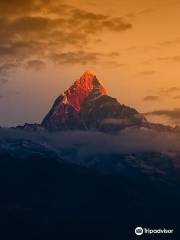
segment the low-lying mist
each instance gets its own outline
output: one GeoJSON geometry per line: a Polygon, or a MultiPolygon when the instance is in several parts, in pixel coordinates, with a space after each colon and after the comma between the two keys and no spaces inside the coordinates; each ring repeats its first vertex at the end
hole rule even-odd
{"type": "Polygon", "coordinates": [[[21,139],[28,140],[54,150],[58,152],[63,149],[65,150],[76,149],[78,158],[81,158],[94,155],[101,154],[122,154],[142,152],[160,152],[164,154],[180,153],[180,135],[172,133],[166,132],[161,132],[153,130],[146,128],[127,128],[114,135],[99,132],[87,131],[71,131],[57,132],[51,133],[44,131],[33,132],[29,132],[21,130],[4,128],[0,129],[0,134],[1,148],[3,147],[2,142],[9,139],[15,140],[21,139]]]}
{"type": "Polygon", "coordinates": [[[180,135],[169,132],[165,132],[144,128],[129,127],[121,131],[115,135],[100,132],[86,131],[75,131],[53,132],[42,131],[32,132],[23,130],[11,129],[0,129],[0,158],[4,158],[2,153],[10,154],[15,159],[32,159],[35,155],[37,159],[43,156],[44,159],[52,159],[67,163],[72,163],[96,169],[103,172],[138,177],[138,176],[147,175],[154,179],[160,176],[161,179],[165,179],[168,181],[175,178],[180,169],[180,135]]]}

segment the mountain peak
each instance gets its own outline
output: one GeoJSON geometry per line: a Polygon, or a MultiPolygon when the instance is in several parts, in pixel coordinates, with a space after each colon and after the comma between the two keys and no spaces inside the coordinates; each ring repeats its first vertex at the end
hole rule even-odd
{"type": "Polygon", "coordinates": [[[82,75],[79,80],[76,81],[77,84],[81,85],[81,86],[90,90],[99,90],[99,93],[102,94],[107,94],[106,89],[104,87],[97,78],[95,74],[93,72],[86,70],[88,71],[85,71],[82,75]]]}
{"type": "Polygon", "coordinates": [[[49,126],[52,125],[62,125],[73,119],[77,120],[79,117],[79,113],[81,109],[81,107],[84,101],[89,95],[98,96],[107,95],[107,92],[103,85],[97,79],[95,74],[90,71],[85,71],[80,78],[75,81],[66,91],[57,98],[54,104],[49,112],[43,121],[43,125],[49,126]]]}
{"type": "Polygon", "coordinates": [[[82,74],[81,78],[90,77],[94,77],[96,75],[91,71],[87,70],[82,74]]]}
{"type": "Polygon", "coordinates": [[[98,80],[95,74],[90,71],[85,71],[80,78],[75,81],[67,90],[56,99],[52,107],[49,112],[44,119],[42,123],[43,126],[49,129],[55,130],[76,129],[97,129],[105,131],[108,129],[108,131],[114,131],[114,129],[118,130],[127,126],[140,125],[144,123],[145,119],[135,110],[120,104],[117,100],[107,95],[106,89],[104,87],[98,80]]]}
{"type": "Polygon", "coordinates": [[[81,77],[77,80],[74,83],[69,89],[64,92],[64,93],[67,98],[68,103],[74,107],[77,111],[80,111],[80,107],[84,100],[92,91],[96,91],[98,95],[107,95],[107,92],[103,85],[100,83],[95,74],[89,71],[85,71],[81,77]]]}
{"type": "Polygon", "coordinates": [[[84,72],[80,78],[81,79],[79,79],[81,84],[83,84],[85,82],[92,82],[95,77],[96,79],[96,75],[92,72],[88,70],[84,72]]]}

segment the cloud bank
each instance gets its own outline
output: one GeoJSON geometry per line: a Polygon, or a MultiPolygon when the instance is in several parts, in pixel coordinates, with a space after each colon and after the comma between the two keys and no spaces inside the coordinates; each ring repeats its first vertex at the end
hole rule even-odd
{"type": "Polygon", "coordinates": [[[170,109],[159,110],[153,111],[145,114],[146,116],[151,115],[160,116],[164,116],[169,118],[173,124],[180,124],[180,108],[174,108],[176,109],[168,110],[170,109]]]}
{"type": "Polygon", "coordinates": [[[62,153],[67,156],[72,153],[71,151],[76,151],[77,159],[89,156],[100,154],[129,154],[141,152],[159,152],[165,154],[172,152],[180,153],[180,134],[176,134],[164,131],[165,132],[161,132],[146,128],[140,128],[130,127],[123,130],[116,135],[111,135],[99,132],[87,131],[71,131],[50,133],[42,131],[38,132],[29,132],[21,130],[9,129],[0,128],[0,146],[2,149],[2,141],[10,139],[16,140],[21,139],[27,140],[31,140],[32,142],[40,144],[54,150],[61,155],[62,153]]]}
{"type": "Polygon", "coordinates": [[[130,127],[115,135],[111,135],[99,132],[85,131],[72,131],[48,133],[44,131],[34,132],[28,132],[23,130],[5,129],[0,129],[0,156],[2,161],[6,155],[14,160],[40,159],[55,160],[59,161],[62,163],[75,164],[94,169],[104,173],[115,174],[137,178],[145,176],[151,179],[160,179],[160,181],[166,181],[170,182],[176,180],[180,169],[180,133],[176,134],[166,131],[158,131],[146,128],[138,128],[130,127]]]}

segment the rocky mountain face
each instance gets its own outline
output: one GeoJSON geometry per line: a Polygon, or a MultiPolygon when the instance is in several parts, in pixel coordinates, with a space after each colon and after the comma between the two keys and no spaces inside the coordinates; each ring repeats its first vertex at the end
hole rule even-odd
{"type": "Polygon", "coordinates": [[[75,81],[73,85],[56,99],[51,109],[42,122],[42,126],[50,130],[80,129],[88,130],[111,131],[116,131],[128,126],[141,125],[147,123],[146,119],[134,109],[120,104],[117,99],[113,98],[108,95],[106,90],[93,73],[86,71],[79,79],[75,81]]]}

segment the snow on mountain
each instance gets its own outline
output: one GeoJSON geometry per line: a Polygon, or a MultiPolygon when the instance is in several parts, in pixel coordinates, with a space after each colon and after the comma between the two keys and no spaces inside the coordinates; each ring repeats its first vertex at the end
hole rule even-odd
{"type": "Polygon", "coordinates": [[[125,127],[135,125],[139,125],[143,124],[147,122],[145,118],[134,109],[120,104],[115,98],[109,97],[105,88],[98,80],[95,74],[88,71],[86,71],[79,79],[75,81],[73,85],[56,99],[51,109],[42,122],[42,126],[48,129],[53,130],[78,129],[91,129],[103,131],[114,131],[119,130],[125,127]],[[111,122],[108,120],[111,119],[111,122]]]}

